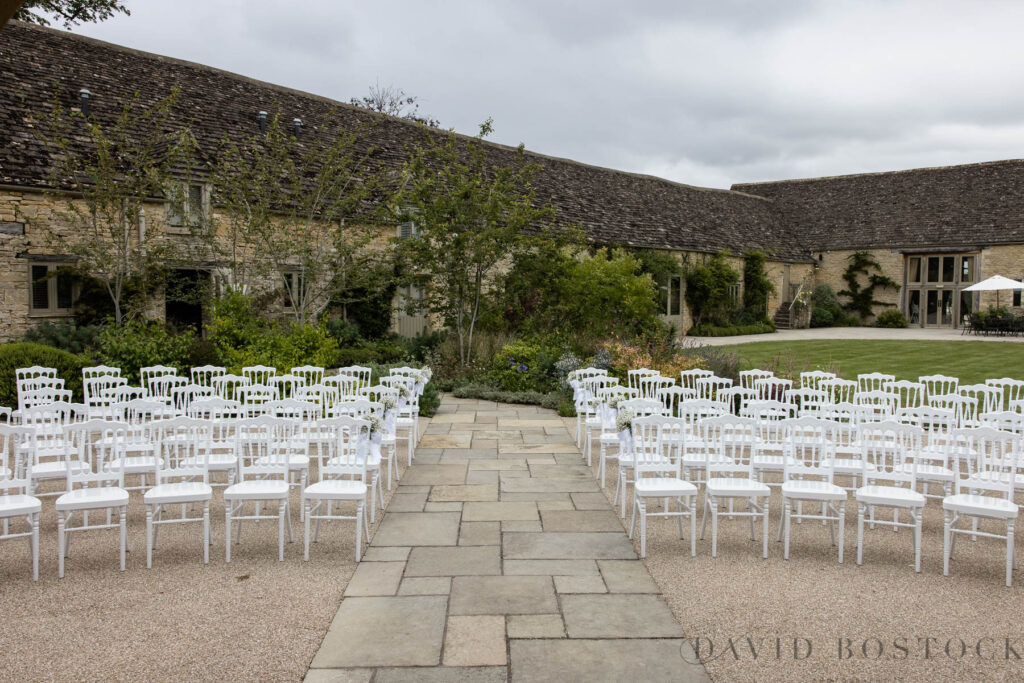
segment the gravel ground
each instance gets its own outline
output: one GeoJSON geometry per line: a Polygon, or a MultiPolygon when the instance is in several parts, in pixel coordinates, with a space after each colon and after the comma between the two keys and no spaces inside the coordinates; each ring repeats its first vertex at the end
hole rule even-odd
{"type": "MultiPolygon", "coordinates": [[[[133,492],[129,509],[127,570],[118,572],[117,530],[97,530],[73,534],[64,579],[57,579],[57,534],[53,498],[44,498],[40,529],[40,581],[32,582],[28,541],[17,539],[0,543],[0,642],[5,643],[0,665],[0,680],[264,680],[301,681],[340,603],[344,590],[356,568],[354,522],[324,522],[319,543],[311,546],[309,563],[303,561],[303,528],[299,518],[299,495],[296,487],[291,497],[294,543],[286,543],[284,562],[277,562],[277,522],[245,523],[241,543],[233,546],[231,564],[224,563],[224,509],[220,489],[215,489],[211,510],[210,565],[202,565],[201,523],[161,527],[152,570],[145,569],[145,516],[141,492],[133,492]]],[[[421,420],[421,433],[429,421],[421,420]]],[[[391,496],[385,485],[385,501],[391,496]]]]}
{"type": "MultiPolygon", "coordinates": [[[[851,496],[846,508],[844,565],[839,564],[826,527],[807,521],[792,526],[790,560],[782,559],[782,544],[775,541],[781,505],[777,492],[771,500],[769,559],[761,559],[760,525],[756,542],[750,540],[747,519],[720,517],[718,558],[710,557],[710,523],[705,541],[698,540],[696,558],[689,555],[689,540],[679,541],[676,519],[649,519],[646,564],[695,648],[699,646],[709,674],[719,681],[805,680],[1024,680],[1024,573],[1016,572],[1012,589],[1004,586],[1005,542],[994,539],[958,540],[949,578],[942,575],[943,518],[940,501],[929,500],[923,521],[922,573],[914,573],[912,535],[907,528],[895,533],[889,528],[865,529],[864,565],[856,566],[856,506],[851,496]]],[[[618,468],[610,464],[605,492],[611,500],[618,468]]],[[[1016,543],[1019,555],[1024,549],[1019,525],[1016,543]]],[[[981,527],[1001,532],[1004,526],[981,527]]]]}

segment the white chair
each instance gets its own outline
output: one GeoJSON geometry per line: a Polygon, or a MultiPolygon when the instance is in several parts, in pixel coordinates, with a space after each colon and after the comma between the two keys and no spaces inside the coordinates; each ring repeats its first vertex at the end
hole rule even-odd
{"type": "Polygon", "coordinates": [[[780,519],[779,540],[784,540],[784,559],[789,560],[791,526],[792,519],[821,520],[829,525],[832,545],[838,545],[838,562],[843,563],[846,490],[833,482],[834,440],[839,424],[806,416],[783,421],[782,426],[785,449],[783,480],[781,491],[783,511],[780,519]],[[820,514],[803,513],[802,502],[819,504],[820,514]],[[797,511],[793,511],[794,501],[797,505],[797,511]]]}
{"type": "Polygon", "coordinates": [[[211,439],[208,450],[208,468],[210,475],[208,483],[212,486],[229,486],[234,483],[237,477],[238,464],[235,435],[237,422],[243,415],[241,404],[236,401],[224,399],[217,397],[198,399],[190,404],[187,413],[189,417],[205,420],[211,423],[211,439]],[[226,473],[224,483],[214,481],[213,475],[218,472],[226,473]]]}
{"type": "Polygon", "coordinates": [[[1011,402],[1024,400],[1024,380],[1020,380],[1007,377],[995,379],[986,379],[985,384],[992,386],[1001,388],[1003,396],[1004,405],[996,410],[1011,410],[1011,402]]]}
{"type": "Polygon", "coordinates": [[[695,381],[698,399],[714,400],[719,390],[726,389],[733,386],[733,380],[729,378],[723,378],[715,376],[707,376],[699,378],[695,381]]]}
{"type": "Polygon", "coordinates": [[[701,422],[706,418],[724,416],[724,412],[719,404],[707,399],[690,400],[680,406],[680,416],[686,424],[686,436],[682,450],[682,474],[684,480],[696,483],[703,482],[709,456],[712,452],[708,445],[703,440],[703,433],[700,427],[701,422]]]}
{"type": "MultiPolygon", "coordinates": [[[[620,448],[618,453],[619,469],[615,493],[612,504],[614,505],[621,500],[621,517],[625,518],[626,507],[627,485],[632,482],[631,473],[633,462],[632,448],[620,448]]],[[[656,399],[637,398],[620,401],[618,405],[619,416],[626,415],[632,415],[632,421],[640,418],[664,415],[664,405],[656,399]]]]}
{"type": "Polygon", "coordinates": [[[954,451],[955,471],[960,472],[961,452],[965,454],[967,478],[956,478],[956,492],[943,500],[944,525],[943,574],[948,576],[956,535],[981,536],[1006,540],[1005,585],[1012,586],[1012,573],[1015,566],[1014,525],[1020,509],[1014,502],[1015,481],[1020,464],[1020,438],[1016,435],[986,427],[958,430],[953,437],[963,447],[954,451]],[[978,522],[982,518],[1006,523],[1005,535],[979,530],[978,522]],[[974,525],[970,528],[956,528],[961,518],[970,519],[974,525]]]}
{"type": "Polygon", "coordinates": [[[658,392],[662,389],[675,386],[675,379],[670,377],[665,377],[660,375],[650,375],[640,377],[639,382],[640,396],[644,398],[657,398],[658,392]]]}
{"type": "Polygon", "coordinates": [[[277,374],[276,368],[263,365],[255,365],[242,368],[242,375],[249,380],[250,384],[257,385],[269,385],[271,378],[277,374]]]}
{"type": "Polygon", "coordinates": [[[857,381],[838,378],[820,380],[818,384],[818,388],[825,391],[829,396],[829,402],[833,404],[846,403],[855,403],[858,386],[857,381]]]}
{"type": "Polygon", "coordinates": [[[779,487],[781,482],[767,482],[765,475],[772,472],[782,475],[784,468],[784,450],[782,421],[797,417],[797,408],[796,404],[772,400],[761,400],[748,403],[741,413],[741,417],[755,419],[758,425],[759,444],[757,454],[753,457],[752,468],[757,480],[770,486],[779,487]]]}
{"type": "Polygon", "coordinates": [[[340,368],[337,371],[339,375],[348,375],[354,377],[358,380],[358,384],[357,388],[370,386],[372,379],[372,369],[364,366],[353,365],[340,368]]]}
{"type": "Polygon", "coordinates": [[[896,395],[895,401],[897,409],[904,408],[921,406],[925,404],[926,387],[923,383],[906,380],[897,380],[886,384],[883,390],[896,395]]]}
{"type": "Polygon", "coordinates": [[[960,385],[957,390],[957,394],[973,398],[977,401],[976,413],[993,412],[1002,408],[1003,402],[1003,396],[1002,387],[985,384],[975,384],[971,385],[960,385]]]}
{"type": "Polygon", "coordinates": [[[768,530],[771,489],[754,478],[753,461],[757,456],[759,444],[759,424],[755,419],[730,416],[706,418],[701,422],[702,438],[709,451],[706,464],[705,503],[700,536],[704,538],[709,512],[712,519],[712,557],[717,557],[717,535],[720,503],[727,500],[730,504],[729,515],[749,518],[751,540],[755,540],[754,520],[759,516],[762,520],[762,557],[768,558],[768,530]],[[744,512],[734,510],[731,503],[736,500],[747,500],[747,508],[744,512]]]}
{"type": "MultiPolygon", "coordinates": [[[[22,425],[27,429],[19,448],[25,453],[21,461],[24,474],[28,481],[28,495],[43,496],[60,495],[63,491],[55,493],[39,493],[39,486],[42,482],[59,480],[66,484],[66,469],[65,458],[67,449],[64,428],[74,423],[74,405],[63,401],[24,410],[21,414],[22,425]]],[[[82,470],[87,467],[87,463],[73,460],[72,466],[82,470]]]]}
{"type": "Polygon", "coordinates": [[[641,391],[641,396],[646,398],[641,385],[643,379],[651,377],[657,377],[661,376],[660,371],[646,368],[640,368],[638,369],[632,369],[627,371],[627,386],[637,389],[641,391]]]}
{"type": "Polygon", "coordinates": [[[239,420],[236,426],[236,456],[238,460],[239,480],[224,490],[226,533],[226,563],[231,561],[232,535],[235,543],[240,543],[242,522],[246,520],[277,519],[279,527],[279,562],[284,560],[284,539],[286,525],[289,541],[293,540],[289,514],[289,450],[287,446],[297,435],[297,424],[291,420],[262,415],[254,418],[239,420]],[[270,503],[276,504],[276,514],[263,514],[261,506],[270,503]],[[255,503],[255,510],[250,514],[245,514],[245,503],[255,503]],[[237,533],[232,525],[238,523],[237,533]]]}
{"type": "Polygon", "coordinates": [[[120,410],[121,419],[129,424],[129,429],[123,444],[124,461],[118,464],[124,477],[131,475],[139,475],[140,483],[136,486],[124,486],[128,490],[142,490],[148,487],[148,476],[155,476],[157,465],[155,452],[157,447],[153,429],[156,422],[173,418],[176,414],[172,406],[156,400],[137,399],[117,406],[120,410]]]}
{"type": "Polygon", "coordinates": [[[146,566],[150,569],[159,525],[201,522],[203,530],[203,563],[209,564],[210,528],[210,503],[213,491],[209,483],[209,456],[212,443],[213,423],[188,417],[177,417],[159,422],[155,430],[158,451],[156,455],[155,486],[144,492],[143,501],[146,508],[146,566]],[[165,507],[180,505],[181,517],[165,519],[163,515],[165,507]],[[187,510],[196,504],[201,505],[201,517],[188,517],[187,510]]]}
{"type": "Polygon", "coordinates": [[[837,379],[836,374],[831,372],[817,370],[815,371],[809,371],[801,372],[799,377],[800,381],[800,387],[810,389],[821,390],[820,383],[825,380],[837,379]]]}
{"type": "Polygon", "coordinates": [[[241,375],[229,374],[221,374],[212,377],[211,382],[218,396],[224,399],[231,400],[238,400],[237,392],[242,387],[253,384],[248,378],[241,375]]]}
{"type": "Polygon", "coordinates": [[[740,387],[747,389],[756,389],[756,382],[760,380],[775,377],[772,371],[760,369],[750,369],[741,371],[739,373],[740,387]]]}
{"type": "Polygon", "coordinates": [[[119,377],[123,374],[121,368],[103,365],[84,367],[82,371],[83,381],[101,376],[110,375],[119,377]]]}
{"type": "Polygon", "coordinates": [[[276,387],[263,384],[250,384],[236,388],[235,397],[241,403],[243,411],[246,417],[255,417],[265,413],[267,404],[279,398],[276,387]]]}
{"type": "Polygon", "coordinates": [[[925,401],[929,400],[932,396],[952,394],[955,394],[959,385],[959,379],[955,377],[938,374],[932,375],[920,376],[917,381],[925,385],[925,401]]]}
{"type": "Polygon", "coordinates": [[[82,422],[64,427],[66,447],[65,459],[67,491],[57,498],[55,505],[58,518],[58,576],[63,579],[71,532],[118,528],[120,570],[124,572],[127,547],[127,508],[130,494],[124,487],[124,473],[120,466],[125,456],[124,446],[129,428],[128,423],[97,420],[82,422]],[[90,523],[89,512],[106,510],[106,522],[90,523]],[[80,511],[82,524],[75,526],[73,522],[80,511]],[[112,512],[117,512],[117,523],[112,522],[112,512]],[[85,468],[78,464],[85,463],[85,468]]]}
{"type": "Polygon", "coordinates": [[[0,540],[7,540],[17,538],[28,538],[32,567],[32,576],[34,581],[38,581],[39,535],[39,515],[41,511],[41,501],[30,494],[30,482],[26,476],[19,476],[18,453],[18,443],[27,435],[24,428],[0,424],[0,519],[2,523],[0,530],[0,540]],[[11,522],[22,518],[27,526],[27,531],[12,532],[10,526],[11,522]]]}
{"type": "Polygon", "coordinates": [[[301,377],[306,385],[312,385],[322,383],[324,378],[325,370],[323,367],[308,365],[292,367],[289,374],[301,377]]]}
{"type": "MultiPolygon", "coordinates": [[[[577,447],[582,449],[589,440],[589,430],[600,429],[600,423],[598,419],[596,406],[592,405],[593,399],[597,398],[601,389],[619,385],[619,379],[603,375],[597,375],[579,379],[580,389],[576,400],[577,422],[577,447]]],[[[584,450],[589,464],[591,460],[591,454],[589,450],[584,450]]],[[[638,393],[639,389],[634,388],[638,393]]]]}
{"type": "Polygon", "coordinates": [[[864,406],[869,406],[874,414],[873,421],[879,421],[893,419],[898,408],[898,395],[884,390],[859,390],[856,396],[856,404],[864,406]]]}
{"type": "Polygon", "coordinates": [[[996,411],[981,414],[978,419],[981,427],[990,427],[999,430],[1013,433],[1024,438],[1024,416],[1020,413],[1012,411],[996,411]]]}
{"type": "Polygon", "coordinates": [[[857,375],[858,392],[882,391],[887,384],[896,380],[894,375],[878,372],[864,373],[857,375]]]}
{"type": "Polygon", "coordinates": [[[178,372],[177,368],[163,365],[156,365],[139,368],[140,386],[149,392],[149,381],[157,377],[168,376],[176,376],[178,372]]]}
{"type": "Polygon", "coordinates": [[[855,491],[858,514],[857,564],[862,565],[864,538],[864,525],[868,514],[873,529],[876,523],[891,527],[896,531],[900,528],[912,528],[915,557],[915,572],[920,572],[922,514],[926,501],[925,496],[916,490],[916,474],[923,433],[921,428],[889,420],[880,422],[862,424],[857,432],[863,453],[862,486],[855,491]],[[875,510],[880,507],[893,509],[893,521],[876,519],[875,510]],[[912,519],[911,523],[899,522],[899,513],[902,509],[908,511],[912,519]]]}
{"type": "Polygon", "coordinates": [[[217,395],[213,387],[194,383],[172,387],[170,394],[171,405],[178,414],[183,415],[187,413],[188,408],[192,401],[201,398],[212,398],[217,395]]]}
{"type": "Polygon", "coordinates": [[[304,491],[309,480],[310,464],[309,450],[311,442],[315,440],[318,444],[322,439],[319,433],[318,420],[322,418],[319,406],[315,403],[293,399],[278,399],[265,404],[264,413],[270,416],[292,420],[297,424],[297,433],[289,443],[283,445],[288,449],[289,485],[304,491]],[[299,482],[293,480],[296,472],[299,476],[299,482]]]}
{"type": "Polygon", "coordinates": [[[209,365],[193,367],[190,372],[193,384],[209,387],[214,387],[214,378],[226,375],[226,368],[219,366],[209,365]]]}
{"type": "Polygon", "coordinates": [[[270,378],[269,384],[276,388],[277,396],[282,399],[295,398],[299,388],[305,386],[307,382],[304,376],[297,375],[288,373],[290,374],[277,375],[270,378]]]}
{"type": "Polygon", "coordinates": [[[680,538],[683,538],[683,518],[688,516],[690,524],[690,544],[691,556],[695,556],[697,487],[681,478],[681,458],[678,450],[684,441],[686,427],[684,419],[674,417],[652,416],[633,420],[634,433],[632,461],[634,473],[634,499],[629,534],[632,540],[638,514],[640,519],[640,558],[646,557],[646,529],[648,517],[678,517],[680,538]],[[661,512],[653,512],[647,507],[650,499],[662,499],[663,505],[661,512]],[[675,502],[676,510],[671,509],[670,500],[675,502]]]}
{"type": "Polygon", "coordinates": [[[714,371],[698,368],[680,371],[680,386],[684,388],[693,390],[695,393],[698,391],[696,383],[698,379],[714,376],[714,371]]]}
{"type": "Polygon", "coordinates": [[[680,404],[686,401],[696,399],[697,397],[695,389],[690,389],[679,386],[667,386],[658,390],[655,398],[661,400],[664,405],[666,410],[665,414],[669,416],[679,416],[679,408],[680,404]]]}
{"type": "Polygon", "coordinates": [[[957,393],[953,394],[935,395],[927,397],[930,406],[954,412],[957,427],[972,427],[977,426],[978,404],[978,398],[957,393]]]}
{"type": "Polygon", "coordinates": [[[16,368],[15,373],[16,381],[20,381],[24,379],[43,377],[49,377],[56,378],[58,375],[57,370],[54,368],[35,365],[23,368],[16,368]]]}
{"type": "Polygon", "coordinates": [[[369,423],[363,420],[348,417],[326,418],[320,425],[332,437],[327,440],[325,448],[317,450],[319,481],[305,488],[302,495],[302,503],[304,511],[304,560],[308,561],[311,533],[311,521],[317,521],[313,541],[318,542],[321,521],[327,520],[355,519],[356,527],[356,561],[361,561],[361,543],[364,533],[369,541],[369,528],[365,512],[368,489],[367,483],[366,456],[369,423]],[[334,505],[352,501],[356,504],[355,515],[343,515],[334,505]]]}
{"type": "MultiPolygon", "coordinates": [[[[922,429],[922,443],[916,459],[917,482],[921,482],[924,497],[941,499],[951,494],[956,475],[952,466],[952,449],[957,447],[952,438],[957,425],[954,411],[926,406],[918,406],[900,409],[896,417],[901,423],[913,425],[922,429]],[[936,495],[929,492],[931,483],[938,483],[942,488],[944,493],[936,495]]],[[[908,463],[903,466],[908,469],[912,464],[908,463]]]]}
{"type": "MultiPolygon", "coordinates": [[[[820,414],[822,419],[835,423],[833,457],[831,464],[834,473],[849,477],[851,481],[850,486],[843,486],[848,491],[854,491],[859,487],[862,471],[865,466],[862,449],[858,440],[858,430],[860,425],[873,419],[874,414],[870,406],[860,405],[845,402],[824,406],[820,414]]],[[[874,467],[868,462],[867,467],[874,467]]]]}
{"type": "Polygon", "coordinates": [[[766,377],[755,380],[753,388],[757,391],[759,400],[767,400],[782,401],[788,391],[793,390],[793,381],[787,379],[775,377],[766,377]]]}
{"type": "Polygon", "coordinates": [[[736,386],[726,388],[718,389],[715,396],[714,401],[721,406],[724,413],[740,414],[749,403],[757,400],[757,393],[755,390],[736,386]]]}
{"type": "Polygon", "coordinates": [[[824,390],[804,387],[806,388],[792,389],[786,392],[783,398],[783,402],[790,403],[796,406],[798,415],[803,416],[819,416],[824,406],[830,402],[828,394],[824,390]]]}

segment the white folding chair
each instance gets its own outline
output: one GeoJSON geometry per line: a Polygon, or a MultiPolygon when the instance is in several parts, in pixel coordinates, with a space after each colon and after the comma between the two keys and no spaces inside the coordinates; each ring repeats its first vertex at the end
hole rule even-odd
{"type": "Polygon", "coordinates": [[[855,403],[858,386],[857,381],[838,378],[824,379],[819,381],[818,388],[825,391],[829,396],[829,402],[833,404],[846,403],[855,403]]]}
{"type": "Polygon", "coordinates": [[[895,532],[900,528],[912,528],[915,557],[915,572],[920,572],[922,514],[926,501],[925,496],[916,490],[917,465],[921,448],[923,433],[921,428],[888,420],[859,425],[858,438],[863,452],[862,486],[855,491],[858,514],[857,564],[862,565],[864,539],[864,523],[869,520],[872,528],[877,524],[892,527],[895,532]],[[876,519],[875,512],[878,507],[893,509],[893,521],[876,519]],[[899,522],[899,513],[902,509],[908,511],[912,519],[911,523],[899,522]]]}
{"type": "Polygon", "coordinates": [[[238,420],[235,429],[239,481],[224,489],[226,532],[226,563],[231,561],[232,535],[235,543],[240,543],[242,522],[246,520],[277,519],[279,527],[279,562],[284,560],[284,539],[286,525],[289,541],[293,540],[289,512],[289,450],[287,445],[297,436],[298,424],[292,420],[263,415],[253,418],[238,420]],[[262,505],[276,503],[276,514],[262,514],[262,505]],[[250,514],[245,513],[245,503],[255,503],[255,510],[250,514]],[[238,525],[237,534],[233,525],[236,521],[238,525]]]}
{"type": "Polygon", "coordinates": [[[943,574],[947,577],[957,535],[969,535],[974,539],[978,536],[1001,539],[1006,541],[1005,583],[1008,588],[1012,585],[1012,572],[1015,567],[1014,524],[1020,510],[1013,500],[1020,466],[1020,436],[988,427],[956,430],[953,439],[960,447],[953,450],[954,470],[961,473],[960,461],[966,461],[966,478],[957,477],[954,494],[943,499],[944,522],[943,574]],[[982,518],[1006,523],[1005,534],[979,530],[978,524],[982,518]],[[964,517],[972,522],[972,528],[957,528],[957,524],[964,517]]]}
{"type": "Polygon", "coordinates": [[[152,568],[152,558],[160,525],[201,522],[203,530],[203,563],[209,564],[210,528],[210,503],[213,491],[209,483],[209,458],[213,437],[213,423],[184,416],[160,421],[155,427],[155,440],[158,445],[155,485],[144,493],[143,502],[146,508],[146,567],[152,568]],[[180,506],[180,517],[163,518],[164,509],[176,505],[180,506]],[[188,517],[188,510],[197,504],[201,506],[201,517],[188,517]]]}
{"type": "MultiPolygon", "coordinates": [[[[633,465],[633,449],[620,447],[618,454],[619,469],[615,493],[612,502],[613,506],[621,500],[621,517],[625,519],[627,488],[628,484],[632,482],[631,474],[633,465]]],[[[637,398],[620,401],[618,405],[619,416],[628,415],[632,416],[631,422],[636,419],[653,416],[662,416],[665,410],[663,404],[656,399],[637,398]]]]}
{"type": "Polygon", "coordinates": [[[127,439],[129,427],[128,423],[99,420],[90,420],[64,427],[66,450],[64,459],[67,489],[55,502],[58,519],[58,576],[63,579],[71,532],[119,528],[119,548],[120,570],[124,572],[127,547],[127,508],[130,494],[124,487],[124,473],[120,466],[125,456],[124,445],[127,439]],[[90,523],[89,512],[106,510],[106,522],[90,523]],[[82,524],[75,526],[76,513],[81,513],[82,524]],[[117,512],[117,523],[112,522],[112,512],[117,512]]]}
{"type": "Polygon", "coordinates": [[[925,404],[926,387],[923,383],[906,380],[896,380],[886,384],[883,390],[895,395],[896,397],[895,403],[897,409],[904,408],[921,406],[925,404]]]}
{"type": "Polygon", "coordinates": [[[701,538],[705,536],[708,514],[712,519],[712,557],[717,557],[718,524],[720,502],[727,501],[744,500],[748,503],[746,511],[735,511],[730,503],[729,515],[749,518],[751,540],[755,540],[754,520],[759,516],[762,520],[762,557],[768,558],[768,531],[771,490],[767,485],[755,480],[753,466],[760,442],[758,422],[751,418],[729,416],[706,418],[701,423],[702,439],[709,450],[706,466],[705,502],[701,528],[701,538]]]}
{"type": "Polygon", "coordinates": [[[308,561],[311,536],[311,521],[317,521],[313,541],[318,542],[321,521],[327,520],[355,519],[356,527],[356,562],[361,560],[361,543],[364,533],[369,541],[369,528],[365,512],[367,493],[367,443],[369,422],[347,416],[323,419],[320,426],[332,437],[326,441],[326,447],[317,451],[319,480],[303,489],[302,500],[304,511],[304,560],[308,561]],[[355,502],[355,515],[344,515],[333,506],[345,502],[355,502]]]}
{"type": "Polygon", "coordinates": [[[219,366],[209,365],[193,367],[190,372],[193,383],[203,386],[214,387],[214,378],[226,375],[226,368],[219,366]]]}
{"type": "Polygon", "coordinates": [[[986,379],[985,384],[992,386],[1001,388],[1004,402],[1002,407],[996,410],[1011,410],[1011,402],[1024,400],[1024,380],[1020,380],[1007,377],[995,379],[986,379]]]}
{"type": "Polygon", "coordinates": [[[681,478],[681,457],[678,450],[685,438],[686,422],[678,417],[652,416],[633,420],[634,437],[633,442],[634,498],[629,534],[632,540],[638,514],[640,519],[640,557],[646,557],[646,529],[648,517],[678,517],[680,539],[683,538],[683,518],[688,516],[690,524],[690,544],[691,556],[695,556],[697,487],[681,478]],[[660,512],[654,512],[647,507],[650,499],[662,499],[663,506],[660,512]],[[675,502],[676,510],[671,509],[670,500],[675,502]]]}
{"type": "Polygon", "coordinates": [[[224,399],[217,397],[195,399],[188,407],[187,416],[207,421],[211,424],[211,438],[207,453],[209,477],[208,482],[211,486],[229,486],[235,482],[238,469],[238,461],[236,453],[236,429],[237,421],[244,416],[241,404],[237,401],[224,399]],[[225,476],[224,482],[214,481],[213,474],[223,472],[225,476]]]}
{"type": "Polygon", "coordinates": [[[242,368],[242,375],[248,379],[250,384],[257,385],[269,385],[271,378],[277,374],[276,368],[263,365],[255,365],[242,368]]]}
{"type": "Polygon", "coordinates": [[[783,511],[780,519],[779,540],[784,540],[784,559],[789,560],[791,523],[795,517],[798,523],[804,519],[821,520],[829,525],[832,545],[838,545],[838,562],[843,563],[846,490],[833,482],[834,445],[835,433],[840,425],[815,417],[806,416],[782,421],[782,426],[785,449],[783,481],[781,489],[783,511]],[[820,504],[820,513],[803,513],[802,502],[820,504]],[[793,507],[794,501],[798,506],[794,513],[793,507]]]}
{"type": "Polygon", "coordinates": [[[825,380],[837,379],[836,373],[824,371],[817,370],[801,372],[799,377],[800,381],[800,387],[810,389],[821,390],[820,383],[825,380]]]}
{"type": "Polygon", "coordinates": [[[324,378],[325,370],[323,367],[308,365],[308,364],[291,368],[290,374],[296,376],[301,377],[306,385],[312,385],[321,383],[324,378]]]}
{"type": "Polygon", "coordinates": [[[698,399],[714,400],[719,390],[726,389],[733,386],[733,381],[729,378],[723,378],[711,375],[699,378],[695,381],[698,399]]]}
{"type": "Polygon", "coordinates": [[[157,377],[168,376],[176,376],[178,372],[177,368],[163,365],[156,365],[139,368],[140,386],[147,391],[150,391],[149,381],[157,377]]]}
{"type": "Polygon", "coordinates": [[[2,523],[0,530],[0,540],[7,540],[17,538],[28,538],[33,581],[38,581],[39,536],[39,515],[41,511],[41,501],[30,493],[30,483],[27,477],[18,472],[25,469],[18,464],[18,445],[26,436],[27,430],[22,427],[0,424],[0,519],[2,523]],[[24,520],[27,531],[11,531],[11,521],[24,520]]]}
{"type": "Polygon", "coordinates": [[[925,385],[925,400],[927,401],[933,396],[942,395],[955,394],[959,385],[959,379],[955,377],[939,374],[919,376],[918,381],[925,385]]]}
{"type": "Polygon", "coordinates": [[[741,371],[739,373],[740,387],[747,389],[756,389],[756,382],[760,380],[775,377],[772,371],[760,369],[750,369],[741,371]]]}
{"type": "Polygon", "coordinates": [[[698,393],[697,380],[702,378],[714,376],[714,371],[698,368],[680,371],[680,386],[698,393]]]}
{"type": "Polygon", "coordinates": [[[878,372],[864,373],[857,375],[858,392],[863,392],[882,391],[886,384],[897,380],[894,375],[878,372]]]}

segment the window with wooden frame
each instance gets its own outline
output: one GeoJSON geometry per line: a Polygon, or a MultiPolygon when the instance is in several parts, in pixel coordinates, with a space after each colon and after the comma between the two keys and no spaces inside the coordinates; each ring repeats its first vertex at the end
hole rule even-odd
{"type": "Polygon", "coordinates": [[[179,183],[172,186],[169,192],[166,216],[168,229],[172,232],[187,232],[192,228],[200,226],[206,217],[209,194],[206,186],[200,183],[179,183]]]}
{"type": "Polygon", "coordinates": [[[74,276],[60,270],[68,264],[37,262],[29,263],[30,299],[30,314],[37,316],[73,316],[73,307],[77,294],[77,286],[74,276]]]}
{"type": "Polygon", "coordinates": [[[282,286],[283,304],[285,308],[296,308],[293,297],[301,300],[304,284],[304,279],[302,273],[293,271],[284,273],[282,275],[284,281],[282,286]]]}

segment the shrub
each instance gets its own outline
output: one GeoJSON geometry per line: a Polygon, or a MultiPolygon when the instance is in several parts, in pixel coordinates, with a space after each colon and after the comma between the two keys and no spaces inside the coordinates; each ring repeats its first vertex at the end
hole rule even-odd
{"type": "Polygon", "coordinates": [[[363,340],[358,326],[352,323],[342,319],[331,319],[326,322],[326,326],[330,334],[342,345],[351,344],[363,340]]]}
{"type": "Polygon", "coordinates": [[[550,356],[539,345],[523,342],[515,342],[504,346],[492,357],[490,379],[500,389],[510,392],[533,391],[549,391],[553,383],[550,373],[554,364],[550,356]]]}
{"type": "Polygon", "coordinates": [[[810,327],[815,328],[831,327],[834,323],[834,316],[827,308],[813,307],[810,323],[810,327]]]}
{"type": "Polygon", "coordinates": [[[26,342],[42,344],[73,353],[80,354],[96,346],[99,336],[103,329],[103,325],[79,325],[73,320],[56,323],[47,321],[38,326],[27,331],[24,338],[26,342]]]}
{"type": "Polygon", "coordinates": [[[699,367],[710,370],[720,377],[730,378],[735,381],[739,380],[740,358],[738,354],[726,351],[719,347],[711,346],[685,344],[681,352],[692,359],[693,367],[699,367]]]}
{"type": "Polygon", "coordinates": [[[713,337],[743,335],[762,334],[775,332],[776,328],[773,322],[765,321],[764,322],[742,325],[718,326],[707,323],[702,323],[691,328],[688,334],[695,336],[704,336],[713,337]]]}
{"type": "Polygon", "coordinates": [[[505,391],[486,384],[477,382],[463,385],[455,388],[452,393],[456,398],[473,398],[504,403],[536,405],[556,410],[560,403],[567,400],[565,396],[559,392],[515,391],[505,391]]]}
{"type": "MultiPolygon", "coordinates": [[[[425,384],[423,393],[420,397],[419,404],[419,414],[422,416],[432,416],[436,411],[440,404],[439,388],[434,380],[425,384]]],[[[406,363],[378,364],[371,363],[369,366],[371,369],[371,382],[378,383],[381,377],[389,375],[392,368],[407,364],[406,363]]]]}
{"type": "Polygon", "coordinates": [[[703,263],[692,265],[687,274],[685,298],[695,321],[701,322],[725,318],[734,305],[729,288],[740,280],[740,274],[725,261],[728,252],[718,252],[703,263]]]}
{"type": "Polygon", "coordinates": [[[96,357],[100,363],[121,368],[124,376],[133,384],[139,384],[139,368],[154,365],[168,365],[183,371],[188,367],[195,336],[191,330],[179,333],[170,332],[164,323],[139,320],[131,320],[119,326],[108,325],[99,336],[96,357]]]}
{"type": "Polygon", "coordinates": [[[74,399],[81,402],[82,368],[91,364],[87,358],[46,345],[22,342],[18,343],[0,345],[0,405],[16,408],[17,400],[16,369],[36,365],[55,368],[59,377],[65,379],[65,387],[72,390],[74,399]]]}
{"type": "Polygon", "coordinates": [[[908,327],[908,323],[907,319],[902,312],[892,309],[881,312],[877,317],[876,322],[877,327],[890,328],[904,328],[908,327]]]}

